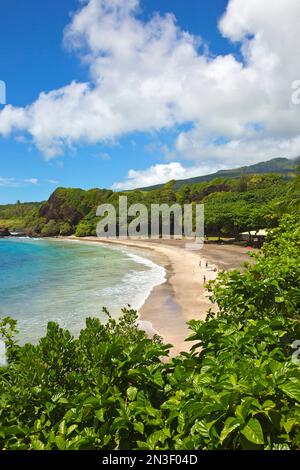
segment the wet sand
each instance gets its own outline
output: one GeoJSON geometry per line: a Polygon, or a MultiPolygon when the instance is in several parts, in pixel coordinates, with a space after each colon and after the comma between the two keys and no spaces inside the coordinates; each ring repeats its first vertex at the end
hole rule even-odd
{"type": "Polygon", "coordinates": [[[185,240],[116,240],[100,239],[96,237],[86,237],[82,238],[70,237],[77,240],[109,244],[120,244],[127,247],[144,256],[148,256],[152,260],[165,267],[166,273],[166,281],[162,284],[154,287],[139,312],[141,325],[150,333],[156,332],[163,337],[164,341],[173,345],[171,355],[176,354],[181,351],[188,351],[192,343],[184,341],[189,335],[187,321],[193,319],[205,319],[207,313],[210,308],[215,309],[209,298],[209,293],[205,287],[205,282],[216,278],[218,271],[241,268],[244,262],[251,261],[247,248],[233,245],[227,245],[205,244],[201,250],[193,251],[186,249],[185,240]]]}

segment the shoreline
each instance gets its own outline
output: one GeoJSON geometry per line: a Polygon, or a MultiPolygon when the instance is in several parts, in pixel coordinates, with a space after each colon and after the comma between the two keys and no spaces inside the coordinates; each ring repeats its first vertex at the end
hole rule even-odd
{"type": "Polygon", "coordinates": [[[226,246],[209,248],[205,245],[200,251],[188,251],[183,240],[111,240],[94,237],[72,237],[59,237],[63,240],[68,240],[97,243],[127,247],[136,253],[154,262],[165,269],[166,277],[164,282],[153,287],[138,312],[140,325],[150,335],[159,334],[166,343],[173,345],[170,354],[175,355],[182,351],[188,351],[193,343],[184,341],[190,334],[187,322],[192,319],[199,320],[204,320],[209,309],[216,309],[209,299],[209,293],[204,286],[205,282],[215,279],[219,271],[227,268],[231,269],[240,267],[243,261],[247,260],[247,250],[240,247],[230,246],[229,250],[226,246]],[[224,251],[227,252],[227,263],[224,259],[224,251]]]}

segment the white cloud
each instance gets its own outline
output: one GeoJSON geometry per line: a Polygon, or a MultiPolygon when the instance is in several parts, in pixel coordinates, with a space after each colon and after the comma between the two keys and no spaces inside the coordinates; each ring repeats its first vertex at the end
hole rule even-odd
{"type": "Polygon", "coordinates": [[[16,178],[12,177],[0,177],[0,187],[18,187],[23,186],[29,184],[35,185],[38,184],[39,180],[37,178],[21,179],[16,178]]]}
{"type": "Polygon", "coordinates": [[[202,166],[195,166],[191,168],[184,168],[180,162],[172,162],[167,164],[159,164],[153,165],[149,168],[139,171],[131,169],[128,173],[127,178],[121,182],[117,182],[112,185],[112,189],[116,190],[120,190],[140,188],[162,183],[165,183],[173,179],[183,179],[201,175],[202,174],[206,174],[214,170],[214,168],[202,166]]]}
{"type": "Polygon", "coordinates": [[[46,158],[62,155],[67,147],[71,147],[80,142],[95,143],[115,139],[133,131],[146,132],[167,129],[186,122],[193,123],[193,130],[179,133],[174,149],[167,155],[169,159],[184,159],[195,161],[195,166],[236,166],[277,156],[293,157],[300,154],[300,106],[293,105],[291,98],[291,85],[300,75],[300,63],[297,59],[300,36],[300,0],[230,0],[219,25],[221,33],[227,38],[240,44],[243,61],[238,60],[233,54],[213,56],[199,48],[200,39],[180,29],[172,15],[155,15],[146,22],[139,16],[139,0],[90,0],[84,2],[65,30],[65,43],[70,50],[77,53],[89,68],[89,82],[83,83],[73,82],[58,90],[41,94],[34,103],[24,108],[5,107],[0,113],[0,134],[7,136],[12,132],[27,133],[46,158]]]}
{"type": "Polygon", "coordinates": [[[58,185],[59,183],[59,181],[53,179],[49,179],[45,181],[47,181],[47,183],[54,185],[58,185]]]}
{"type": "Polygon", "coordinates": [[[106,152],[102,153],[99,154],[95,155],[94,154],[94,158],[95,158],[105,161],[110,161],[111,159],[111,155],[106,152]]]}
{"type": "Polygon", "coordinates": [[[0,113],[0,134],[6,137],[12,132],[16,130],[24,131],[27,130],[30,124],[30,121],[26,108],[15,108],[8,104],[0,113]]]}
{"type": "Polygon", "coordinates": [[[0,177],[0,187],[14,187],[15,185],[15,179],[13,178],[8,178],[0,177]]]}
{"type": "Polygon", "coordinates": [[[39,180],[36,178],[32,178],[28,179],[25,179],[24,182],[27,183],[35,185],[38,184],[39,180]]]}
{"type": "Polygon", "coordinates": [[[183,133],[177,138],[176,147],[178,154],[185,158],[188,154],[188,160],[193,160],[198,164],[200,160],[205,164],[211,164],[215,163],[220,169],[222,164],[225,167],[239,167],[245,164],[253,164],[257,162],[279,157],[295,157],[300,155],[300,135],[290,139],[282,138],[263,138],[242,138],[234,139],[219,144],[214,141],[203,141],[197,130],[187,133],[183,133]]]}

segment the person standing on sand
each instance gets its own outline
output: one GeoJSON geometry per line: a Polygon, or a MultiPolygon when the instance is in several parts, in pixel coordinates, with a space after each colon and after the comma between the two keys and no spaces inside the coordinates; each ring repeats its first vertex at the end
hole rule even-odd
{"type": "Polygon", "coordinates": [[[203,278],[203,282],[205,285],[206,281],[206,276],[204,274],[203,278]]]}

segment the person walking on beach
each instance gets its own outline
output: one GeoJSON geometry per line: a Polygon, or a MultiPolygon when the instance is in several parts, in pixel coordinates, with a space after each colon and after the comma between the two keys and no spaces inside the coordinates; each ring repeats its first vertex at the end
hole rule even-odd
{"type": "Polygon", "coordinates": [[[208,261],[206,261],[206,265],[205,265],[207,269],[208,267],[208,261]]]}
{"type": "Polygon", "coordinates": [[[203,278],[203,282],[205,285],[206,281],[206,276],[204,274],[203,278]]]}

